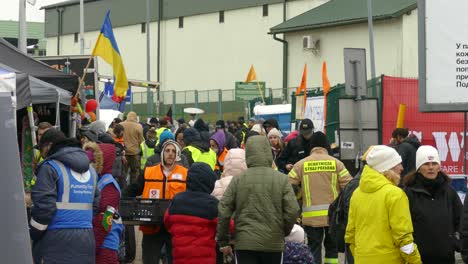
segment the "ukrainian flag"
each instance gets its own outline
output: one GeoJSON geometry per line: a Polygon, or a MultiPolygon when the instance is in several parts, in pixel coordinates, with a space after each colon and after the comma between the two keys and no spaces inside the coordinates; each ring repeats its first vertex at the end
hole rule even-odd
{"type": "Polygon", "coordinates": [[[118,46],[113,33],[112,26],[109,15],[110,15],[110,9],[106,15],[99,35],[92,53],[91,56],[98,56],[111,65],[112,65],[114,76],[114,93],[113,100],[119,103],[125,99],[129,85],[125,70],[118,46]]]}

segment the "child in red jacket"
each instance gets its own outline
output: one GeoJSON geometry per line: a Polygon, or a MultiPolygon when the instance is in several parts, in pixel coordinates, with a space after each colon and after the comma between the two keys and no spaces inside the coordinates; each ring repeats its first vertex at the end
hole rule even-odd
{"type": "Polygon", "coordinates": [[[213,191],[216,179],[216,175],[208,165],[200,162],[192,163],[192,165],[188,171],[187,180],[187,191],[178,194],[174,197],[165,214],[164,223],[166,228],[172,236],[173,252],[173,264],[216,264],[216,243],[215,238],[217,223],[218,209],[217,211],[218,201],[215,197],[210,195],[213,191]]]}

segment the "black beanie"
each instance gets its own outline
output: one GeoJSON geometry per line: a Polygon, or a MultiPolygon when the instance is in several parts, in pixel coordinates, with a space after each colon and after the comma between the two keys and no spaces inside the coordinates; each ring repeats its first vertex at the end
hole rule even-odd
{"type": "Polygon", "coordinates": [[[320,147],[324,148],[329,152],[327,153],[331,153],[331,148],[326,136],[323,132],[317,131],[312,135],[311,140],[312,148],[316,147],[320,147]]]}

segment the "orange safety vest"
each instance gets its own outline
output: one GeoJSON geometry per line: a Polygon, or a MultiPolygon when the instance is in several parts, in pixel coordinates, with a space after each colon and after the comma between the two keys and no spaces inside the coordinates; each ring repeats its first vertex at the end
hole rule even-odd
{"type": "Polygon", "coordinates": [[[215,170],[219,170],[223,171],[224,161],[226,156],[228,152],[228,151],[225,147],[223,151],[221,154],[220,154],[217,160],[217,163],[215,167],[215,170]]]}
{"type": "MultiPolygon", "coordinates": [[[[144,176],[145,182],[143,191],[142,196],[143,199],[172,199],[177,193],[185,191],[186,189],[187,169],[184,167],[176,164],[174,168],[168,177],[165,176],[163,172],[163,168],[161,164],[149,167],[146,167],[144,176]]],[[[140,230],[145,234],[154,234],[160,231],[160,225],[146,225],[144,226],[140,226],[140,230]]]]}

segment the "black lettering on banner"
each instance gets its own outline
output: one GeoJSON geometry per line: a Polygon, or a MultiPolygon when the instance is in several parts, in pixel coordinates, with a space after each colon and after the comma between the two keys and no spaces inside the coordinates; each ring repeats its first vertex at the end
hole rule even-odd
{"type": "Polygon", "coordinates": [[[468,88],[468,81],[467,83],[468,77],[468,67],[462,65],[468,65],[468,52],[466,51],[458,51],[458,50],[462,49],[464,50],[468,50],[468,44],[458,43],[456,43],[456,47],[457,51],[455,53],[456,57],[456,62],[455,60],[456,65],[460,65],[455,67],[455,75],[456,87],[459,87],[468,88]]]}

